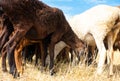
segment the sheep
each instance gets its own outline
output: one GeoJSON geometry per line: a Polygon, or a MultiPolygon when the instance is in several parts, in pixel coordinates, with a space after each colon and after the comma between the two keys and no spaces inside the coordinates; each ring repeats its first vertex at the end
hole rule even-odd
{"type": "MultiPolygon", "coordinates": [[[[60,41],[63,41],[73,49],[79,53],[83,53],[86,46],[83,41],[78,38],[77,36],[72,30],[65,17],[63,12],[60,9],[48,6],[48,5],[43,3],[42,1],[36,0],[2,0],[1,2],[0,0],[0,5],[3,9],[4,11],[10,19],[13,25],[15,30],[13,31],[15,32],[14,34],[4,46],[2,52],[2,59],[6,59],[5,58],[6,53],[12,54],[10,53],[15,49],[17,45],[20,41],[32,27],[35,28],[36,31],[38,35],[37,39],[36,37],[32,38],[30,35],[30,39],[37,40],[42,40],[48,36],[48,35],[52,35],[50,39],[49,49],[50,59],[50,63],[49,67],[50,73],[52,76],[54,73],[54,59],[53,61],[54,55],[54,48],[56,43],[60,41]],[[9,51],[6,50],[10,49],[9,50],[9,51]]],[[[2,64],[5,64],[5,61],[2,61],[2,64]]],[[[19,73],[21,70],[20,68],[19,73]]],[[[3,66],[4,68],[4,65],[3,66]]]]}
{"type": "MultiPolygon", "coordinates": [[[[104,45],[103,39],[107,36],[108,42],[107,40],[108,46],[109,53],[108,51],[109,56],[113,55],[112,54],[112,52],[113,44],[119,31],[119,23],[118,23],[120,16],[120,10],[119,8],[106,5],[98,5],[86,11],[81,14],[76,15],[72,17],[69,21],[69,23],[74,31],[80,39],[85,40],[87,41],[85,42],[90,42],[87,44],[91,44],[95,45],[94,42],[96,43],[98,50],[98,54],[100,55],[97,68],[97,74],[99,75],[103,72],[103,68],[106,56],[106,49],[104,45]],[[94,39],[90,39],[86,40],[87,39],[86,35],[90,35],[93,36],[94,39]]],[[[113,73],[110,69],[110,75],[113,75],[113,73]]],[[[111,61],[113,60],[111,59],[113,58],[109,57],[111,61]]],[[[112,61],[110,64],[110,68],[111,66],[112,61]]]]}

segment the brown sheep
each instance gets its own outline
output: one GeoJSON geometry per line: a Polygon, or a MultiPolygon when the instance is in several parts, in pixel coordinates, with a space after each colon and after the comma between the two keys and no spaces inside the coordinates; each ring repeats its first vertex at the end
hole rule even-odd
{"type": "MultiPolygon", "coordinates": [[[[80,40],[77,36],[72,30],[65,17],[63,13],[60,9],[54,8],[51,7],[47,5],[40,1],[36,0],[2,0],[1,2],[0,0],[0,4],[5,12],[9,17],[14,27],[15,31],[14,35],[11,38],[5,45],[3,49],[3,52],[4,54],[1,55],[7,54],[4,51],[7,47],[11,51],[7,52],[10,53],[14,50],[16,46],[19,42],[22,37],[24,37],[27,32],[33,27],[35,28],[38,34],[38,38],[31,38],[35,40],[40,40],[45,38],[46,37],[50,34],[52,34],[51,39],[49,46],[50,60],[50,65],[49,67],[51,75],[55,72],[53,71],[54,63],[54,59],[53,61],[54,55],[54,48],[56,43],[60,41],[64,41],[67,44],[73,49],[77,51],[77,53],[83,53],[85,46],[84,42],[80,40]]],[[[1,58],[4,59],[4,58],[5,57],[1,58]]]]}

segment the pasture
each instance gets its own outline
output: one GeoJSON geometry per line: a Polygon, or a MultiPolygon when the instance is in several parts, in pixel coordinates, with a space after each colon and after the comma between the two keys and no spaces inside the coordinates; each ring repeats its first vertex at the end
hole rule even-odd
{"type": "MultiPolygon", "coordinates": [[[[0,81],[120,81],[120,64],[119,60],[120,56],[120,52],[116,51],[114,55],[115,55],[113,60],[113,50],[112,50],[114,42],[120,29],[120,9],[115,7],[104,5],[99,5],[96,7],[92,8],[84,13],[73,18],[73,22],[80,22],[79,24],[77,23],[72,23],[75,24],[70,26],[65,17],[64,13],[60,9],[48,6],[40,1],[36,0],[3,0],[1,1],[0,2],[0,6],[2,7],[1,12],[1,16],[3,24],[2,28],[3,27],[7,27],[5,26],[15,29],[11,31],[15,33],[11,33],[6,35],[2,34],[1,38],[5,44],[1,45],[2,46],[2,60],[0,57],[1,62],[0,60],[0,64],[2,64],[2,67],[0,67],[0,81]],[[79,56],[83,56],[81,55],[86,51],[86,47],[87,47],[85,42],[81,40],[80,36],[82,32],[83,34],[84,39],[87,34],[91,34],[95,40],[94,44],[96,44],[98,51],[99,56],[99,61],[88,66],[81,62],[85,62],[83,58],[78,65],[73,65],[69,63],[60,62],[54,64],[54,48],[56,43],[60,41],[62,41],[66,43],[76,54],[78,58],[78,60],[80,60],[79,56]],[[22,40],[22,44],[20,40],[24,38],[24,37],[30,40],[35,41],[40,44],[39,48],[41,49],[41,64],[37,67],[34,66],[35,63],[27,63],[25,67],[24,68],[24,73],[23,72],[21,56],[21,52],[24,45],[26,46],[22,40]],[[22,73],[23,73],[21,76],[15,79],[8,72],[4,73],[1,71],[7,71],[8,65],[6,66],[5,57],[6,59],[6,54],[9,54],[8,58],[9,62],[10,69],[10,73],[12,73],[16,76],[22,73]],[[105,37],[107,38],[108,48],[108,55],[110,60],[107,62],[111,65],[109,67],[106,63],[106,66],[104,66],[105,58],[107,50],[105,48],[104,41],[103,41],[105,37]],[[49,70],[48,67],[43,71],[44,68],[46,63],[45,64],[45,60],[48,51],[50,58],[49,70]],[[77,36],[75,32],[72,30],[71,26],[79,29],[80,31],[77,32],[81,33],[77,36]],[[17,70],[15,73],[14,62],[12,55],[14,51],[15,63],[16,66],[17,70]],[[35,36],[30,35],[32,34],[31,30],[35,32],[36,32],[35,36]],[[7,25],[10,21],[12,25],[13,26],[7,25]],[[5,19],[9,21],[7,22],[5,23],[5,19]],[[6,37],[4,41],[2,37],[6,37]],[[113,64],[115,64],[115,66],[113,69],[113,64]],[[56,74],[53,74],[55,70],[56,74]],[[114,76],[107,76],[109,75],[113,75],[114,76]],[[6,19],[4,17],[4,16],[8,18],[6,19]],[[10,38],[8,39],[6,41],[6,38],[10,38]],[[83,28],[79,28],[79,26],[81,27],[83,28]],[[30,15],[27,14],[30,13],[30,15]],[[42,42],[42,44],[39,43],[42,42]],[[59,29],[57,28],[60,27],[59,29]],[[109,73],[108,71],[109,68],[109,73]],[[49,76],[52,75],[54,76],[49,76]],[[114,71],[114,75],[113,74],[114,71]]],[[[6,30],[11,30],[7,28],[6,28],[6,30]]],[[[4,33],[3,30],[2,33],[4,33]]]]}
{"type": "MultiPolygon", "coordinates": [[[[55,75],[54,76],[50,76],[48,68],[47,67],[46,71],[41,73],[41,72],[38,68],[34,66],[34,63],[31,64],[29,63],[28,62],[25,68],[25,70],[23,74],[24,75],[20,75],[22,76],[16,79],[12,78],[14,77],[8,73],[3,73],[1,70],[1,65],[0,68],[0,81],[120,81],[120,59],[119,61],[120,57],[120,52],[118,50],[114,52],[114,65],[115,63],[114,72],[115,72],[113,76],[109,78],[107,75],[108,75],[108,68],[106,65],[105,71],[101,74],[103,75],[97,76],[95,75],[96,67],[96,65],[85,66],[84,64],[77,65],[75,66],[71,66],[67,63],[59,63],[56,65],[57,69],[56,71],[57,71],[55,75]]],[[[1,63],[1,57],[0,59],[0,65],[1,63]]]]}

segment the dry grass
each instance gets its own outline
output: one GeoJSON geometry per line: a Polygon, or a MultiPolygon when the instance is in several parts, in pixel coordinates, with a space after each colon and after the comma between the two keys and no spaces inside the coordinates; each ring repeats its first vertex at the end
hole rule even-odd
{"type": "MultiPolygon", "coordinates": [[[[25,71],[21,77],[16,79],[12,79],[14,78],[8,73],[3,73],[1,70],[1,65],[0,67],[0,81],[120,81],[120,65],[119,67],[120,62],[119,57],[120,59],[120,54],[117,50],[117,52],[115,52],[115,58],[116,58],[114,62],[116,66],[115,66],[114,70],[115,72],[113,77],[108,78],[108,70],[107,66],[103,74],[99,76],[97,76],[95,72],[96,68],[96,67],[92,65],[88,67],[87,65],[87,67],[84,65],[71,66],[68,64],[60,63],[55,66],[59,68],[57,68],[57,72],[54,76],[50,76],[48,71],[41,73],[40,70],[36,69],[38,68],[36,67],[32,64],[31,66],[31,64],[27,64],[26,67],[25,71]]],[[[0,65],[1,63],[1,62],[0,60],[0,65]]],[[[0,59],[1,60],[1,57],[0,59]]]]}

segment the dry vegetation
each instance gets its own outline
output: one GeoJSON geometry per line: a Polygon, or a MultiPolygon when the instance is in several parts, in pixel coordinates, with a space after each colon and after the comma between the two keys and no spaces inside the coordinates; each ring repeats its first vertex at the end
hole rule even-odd
{"type": "MultiPolygon", "coordinates": [[[[106,67],[104,73],[102,75],[98,76],[95,74],[96,66],[90,65],[92,66],[87,66],[87,67],[83,64],[75,66],[70,66],[69,64],[61,63],[60,63],[55,66],[59,68],[57,68],[57,72],[54,76],[50,76],[48,70],[45,72],[41,73],[41,71],[36,67],[32,64],[30,64],[28,63],[25,68],[25,72],[21,76],[20,78],[14,79],[13,78],[9,73],[3,73],[1,70],[1,64],[0,67],[0,81],[120,81],[120,65],[119,67],[120,61],[120,54],[117,50],[115,53],[114,65],[115,64],[116,66],[114,68],[115,73],[113,74],[115,75],[109,78],[108,78],[107,74],[108,76],[108,67],[106,67]]],[[[1,63],[1,57],[0,59],[0,65],[1,63]]]]}

